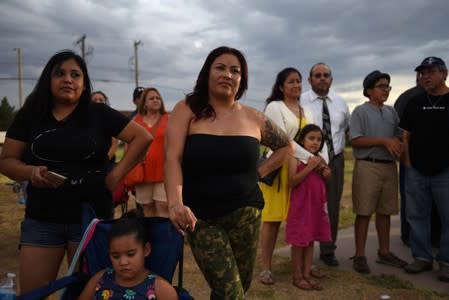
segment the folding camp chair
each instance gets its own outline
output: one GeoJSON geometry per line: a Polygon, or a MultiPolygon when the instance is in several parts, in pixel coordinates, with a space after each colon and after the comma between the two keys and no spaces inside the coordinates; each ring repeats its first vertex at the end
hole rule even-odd
{"type": "MultiPolygon", "coordinates": [[[[41,299],[63,288],[60,300],[69,300],[76,299],[84,287],[89,277],[101,270],[112,266],[108,253],[108,234],[111,226],[114,220],[101,220],[94,218],[93,210],[89,207],[85,207],[83,214],[82,226],[85,230],[81,241],[67,272],[67,276],[57,280],[45,286],[18,297],[15,299],[22,300],[32,300],[41,299]],[[79,270],[74,272],[77,265],[79,270]]],[[[145,222],[147,231],[151,245],[151,252],[145,263],[147,268],[153,272],[164,278],[171,283],[177,266],[178,266],[178,283],[176,287],[180,299],[194,299],[187,291],[182,288],[183,272],[183,247],[184,243],[183,236],[179,234],[168,218],[154,217],[150,218],[145,218],[145,222]]]]}

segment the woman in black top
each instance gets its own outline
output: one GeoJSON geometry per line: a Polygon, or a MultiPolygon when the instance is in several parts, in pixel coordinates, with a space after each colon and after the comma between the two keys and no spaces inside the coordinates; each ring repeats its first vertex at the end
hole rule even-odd
{"type": "Polygon", "coordinates": [[[46,65],[34,89],[16,116],[7,132],[3,149],[0,155],[0,173],[18,181],[28,180],[28,196],[24,220],[21,225],[20,250],[20,285],[22,294],[44,285],[56,279],[60,265],[66,253],[70,263],[81,237],[80,219],[82,203],[90,203],[99,218],[111,217],[111,192],[120,180],[143,156],[151,140],[151,136],[142,128],[108,106],[91,102],[91,85],[85,62],[81,57],[70,50],[65,50],[55,54],[46,65]],[[108,173],[108,155],[112,135],[130,144],[129,150],[121,161],[108,173]]]}
{"type": "Polygon", "coordinates": [[[211,299],[242,299],[251,282],[257,247],[263,198],[258,186],[258,179],[279,167],[294,149],[286,134],[260,112],[237,102],[247,89],[248,72],[246,60],[240,51],[227,47],[220,47],[213,50],[208,56],[200,72],[193,92],[187,95],[186,99],[178,102],[173,110],[166,134],[166,149],[165,182],[169,208],[169,216],[175,227],[184,234],[188,228],[187,237],[196,261],[212,289],[211,299]],[[273,154],[262,166],[257,166],[260,143],[274,150],[273,154]]]}

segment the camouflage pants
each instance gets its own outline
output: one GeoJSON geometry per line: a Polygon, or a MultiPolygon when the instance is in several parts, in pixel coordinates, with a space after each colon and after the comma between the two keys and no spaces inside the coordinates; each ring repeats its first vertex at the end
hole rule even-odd
{"type": "Polygon", "coordinates": [[[255,261],[258,244],[259,231],[261,219],[261,210],[253,207],[243,207],[225,216],[207,220],[198,220],[194,232],[188,231],[187,238],[196,261],[207,281],[211,289],[211,299],[244,299],[244,294],[250,287],[255,261]]]}

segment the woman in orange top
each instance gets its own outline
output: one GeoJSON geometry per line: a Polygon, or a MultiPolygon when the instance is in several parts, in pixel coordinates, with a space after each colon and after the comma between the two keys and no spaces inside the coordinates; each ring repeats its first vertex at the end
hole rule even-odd
{"type": "Polygon", "coordinates": [[[168,211],[167,200],[163,180],[164,176],[163,172],[164,166],[164,139],[168,118],[168,114],[165,109],[162,97],[157,88],[145,88],[141,96],[141,100],[138,106],[138,113],[134,118],[135,121],[146,129],[153,136],[153,140],[147,152],[144,164],[144,182],[135,186],[136,196],[136,202],[143,206],[144,216],[153,216],[168,217],[168,211]]]}

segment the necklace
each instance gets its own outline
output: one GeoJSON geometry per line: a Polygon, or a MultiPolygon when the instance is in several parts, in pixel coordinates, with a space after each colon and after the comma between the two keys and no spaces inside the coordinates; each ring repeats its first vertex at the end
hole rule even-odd
{"type": "Polygon", "coordinates": [[[433,108],[435,108],[438,103],[439,103],[442,98],[443,95],[440,95],[436,100],[432,102],[430,98],[428,93],[427,94],[426,93],[427,99],[429,103],[432,107],[433,108]]]}
{"type": "Polygon", "coordinates": [[[286,102],[285,104],[289,110],[293,112],[295,115],[299,115],[300,113],[300,108],[299,104],[296,104],[296,105],[292,107],[292,106],[287,104],[286,102]]]}

